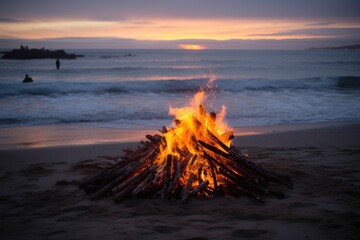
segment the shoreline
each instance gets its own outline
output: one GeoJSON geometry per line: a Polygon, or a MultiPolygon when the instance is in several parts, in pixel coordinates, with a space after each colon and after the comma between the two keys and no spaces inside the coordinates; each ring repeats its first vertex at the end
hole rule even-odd
{"type": "MultiPolygon", "coordinates": [[[[145,135],[158,133],[158,130],[152,129],[129,129],[113,128],[92,126],[69,124],[60,124],[56,125],[49,125],[27,126],[0,128],[0,151],[5,150],[18,150],[44,148],[71,147],[92,145],[93,146],[100,145],[138,142],[145,139],[145,135]]],[[[236,127],[232,129],[236,137],[245,136],[249,136],[264,135],[276,133],[297,131],[351,125],[360,123],[360,122],[331,122],[327,123],[296,123],[258,126],[236,127]]]]}
{"type": "MultiPolygon", "coordinates": [[[[234,129],[235,137],[233,141],[234,146],[246,149],[249,148],[285,148],[308,147],[331,147],[335,148],[346,147],[360,147],[360,122],[355,123],[335,123],[313,124],[302,124],[269,126],[245,128],[238,128],[234,129]]],[[[145,134],[151,134],[159,132],[154,130],[140,130],[106,129],[107,137],[124,133],[129,134],[137,133],[139,135],[130,140],[126,134],[122,140],[113,140],[94,143],[78,144],[57,145],[30,147],[12,148],[2,149],[0,146],[0,159],[5,159],[9,162],[0,161],[0,168],[3,164],[8,165],[14,162],[24,164],[31,162],[63,161],[65,157],[69,163],[86,159],[93,159],[100,156],[122,156],[124,149],[137,147],[141,140],[145,139],[145,134]]],[[[96,127],[90,136],[105,130],[96,127]]],[[[90,127],[82,127],[86,131],[90,127]]],[[[72,126],[67,130],[71,130],[74,126],[72,126]]],[[[59,133],[58,129],[55,133],[59,133]]]]}

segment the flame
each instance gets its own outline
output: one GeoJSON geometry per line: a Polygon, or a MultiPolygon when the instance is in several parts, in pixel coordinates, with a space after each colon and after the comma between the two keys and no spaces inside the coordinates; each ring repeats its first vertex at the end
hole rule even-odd
{"type": "Polygon", "coordinates": [[[186,50],[202,50],[206,48],[202,45],[190,44],[180,44],[179,47],[186,50]]]}
{"type": "Polygon", "coordinates": [[[116,201],[120,201],[127,197],[149,197],[162,195],[163,199],[179,198],[185,204],[192,195],[201,198],[205,198],[230,194],[236,196],[240,194],[245,194],[261,202],[265,201],[263,197],[270,194],[283,198],[284,194],[277,191],[272,191],[268,188],[269,182],[280,183],[292,189],[290,177],[263,169],[255,163],[251,162],[237,149],[232,145],[233,133],[225,121],[226,107],[223,105],[218,115],[214,112],[207,113],[205,104],[208,94],[212,93],[215,80],[214,76],[206,86],[196,93],[187,106],[176,108],[170,107],[169,113],[175,117],[174,122],[171,128],[163,127],[161,131],[162,135],[146,135],[147,141],[141,141],[142,147],[138,146],[138,150],[124,149],[126,155],[93,177],[86,179],[78,185],[88,192],[94,192],[90,198],[94,200],[112,193],[116,201]]]}
{"type": "MultiPolygon", "coordinates": [[[[175,117],[172,127],[164,134],[165,142],[161,145],[159,154],[156,161],[158,165],[162,165],[165,167],[168,154],[180,160],[180,162],[189,161],[187,164],[179,181],[184,185],[186,185],[191,175],[194,174],[198,182],[193,182],[191,187],[197,187],[199,183],[207,180],[209,183],[209,187],[216,188],[219,184],[223,183],[221,176],[213,176],[217,171],[207,158],[203,157],[204,149],[201,150],[198,141],[200,140],[206,143],[220,148],[214,139],[217,138],[229,148],[233,137],[232,130],[225,121],[226,107],[223,105],[219,113],[212,112],[206,113],[205,102],[209,92],[213,91],[213,84],[216,78],[212,77],[204,89],[202,88],[196,93],[187,106],[176,108],[170,106],[169,114],[175,117]]],[[[221,159],[212,152],[208,150],[207,154],[214,158],[221,159]]]]}

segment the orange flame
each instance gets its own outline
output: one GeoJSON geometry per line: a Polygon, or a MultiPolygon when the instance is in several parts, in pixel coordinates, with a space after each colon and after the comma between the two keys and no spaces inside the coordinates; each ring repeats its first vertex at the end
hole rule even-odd
{"type": "MultiPolygon", "coordinates": [[[[197,141],[201,140],[206,143],[216,145],[213,138],[209,135],[213,134],[228,147],[230,147],[232,140],[232,130],[225,121],[226,107],[223,105],[219,113],[213,112],[207,114],[204,102],[207,100],[207,93],[213,90],[213,84],[216,78],[212,76],[205,89],[200,89],[190,101],[189,105],[179,108],[170,107],[169,114],[175,117],[173,126],[164,135],[166,142],[160,147],[160,153],[158,154],[157,163],[165,166],[166,159],[169,154],[176,157],[181,161],[189,161],[189,159],[185,159],[184,155],[191,156],[191,164],[187,164],[183,174],[179,181],[186,184],[191,174],[195,175],[199,181],[209,180],[209,186],[215,187],[214,179],[212,176],[214,170],[208,160],[202,156],[203,152],[199,150],[199,145],[197,141]]],[[[222,184],[221,178],[218,178],[217,184],[222,184]]],[[[193,187],[199,184],[194,182],[193,187]]],[[[209,152],[209,155],[215,156],[214,154],[209,152]]]]}

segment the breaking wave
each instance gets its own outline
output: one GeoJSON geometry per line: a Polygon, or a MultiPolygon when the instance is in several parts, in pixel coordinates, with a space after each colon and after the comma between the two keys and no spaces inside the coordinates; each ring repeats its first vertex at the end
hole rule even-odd
{"type": "MultiPolygon", "coordinates": [[[[46,82],[44,81],[31,84],[7,83],[0,83],[0,97],[28,95],[51,96],[77,94],[120,94],[143,93],[179,93],[194,92],[198,90],[200,86],[207,82],[207,78],[196,78],[198,79],[182,80],[141,81],[111,82],[78,82],[68,81],[46,82]]],[[[292,90],[301,89],[320,91],[348,89],[360,89],[360,77],[352,76],[343,76],[339,77],[323,77],[304,79],[285,80],[263,79],[242,79],[238,80],[232,79],[220,79],[216,82],[218,90],[226,92],[253,91],[280,91],[286,89],[292,90]]]]}

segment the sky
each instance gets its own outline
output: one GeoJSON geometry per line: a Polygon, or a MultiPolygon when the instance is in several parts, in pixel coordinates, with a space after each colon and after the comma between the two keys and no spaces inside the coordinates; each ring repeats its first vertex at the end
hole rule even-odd
{"type": "Polygon", "coordinates": [[[182,48],[199,50],[204,49],[302,49],[312,47],[322,47],[360,44],[360,0],[216,0],[131,0],[127,1],[117,0],[63,0],[59,1],[49,0],[0,0],[0,48],[16,48],[21,44],[33,47],[60,48],[145,48],[178,49],[182,48]]]}

